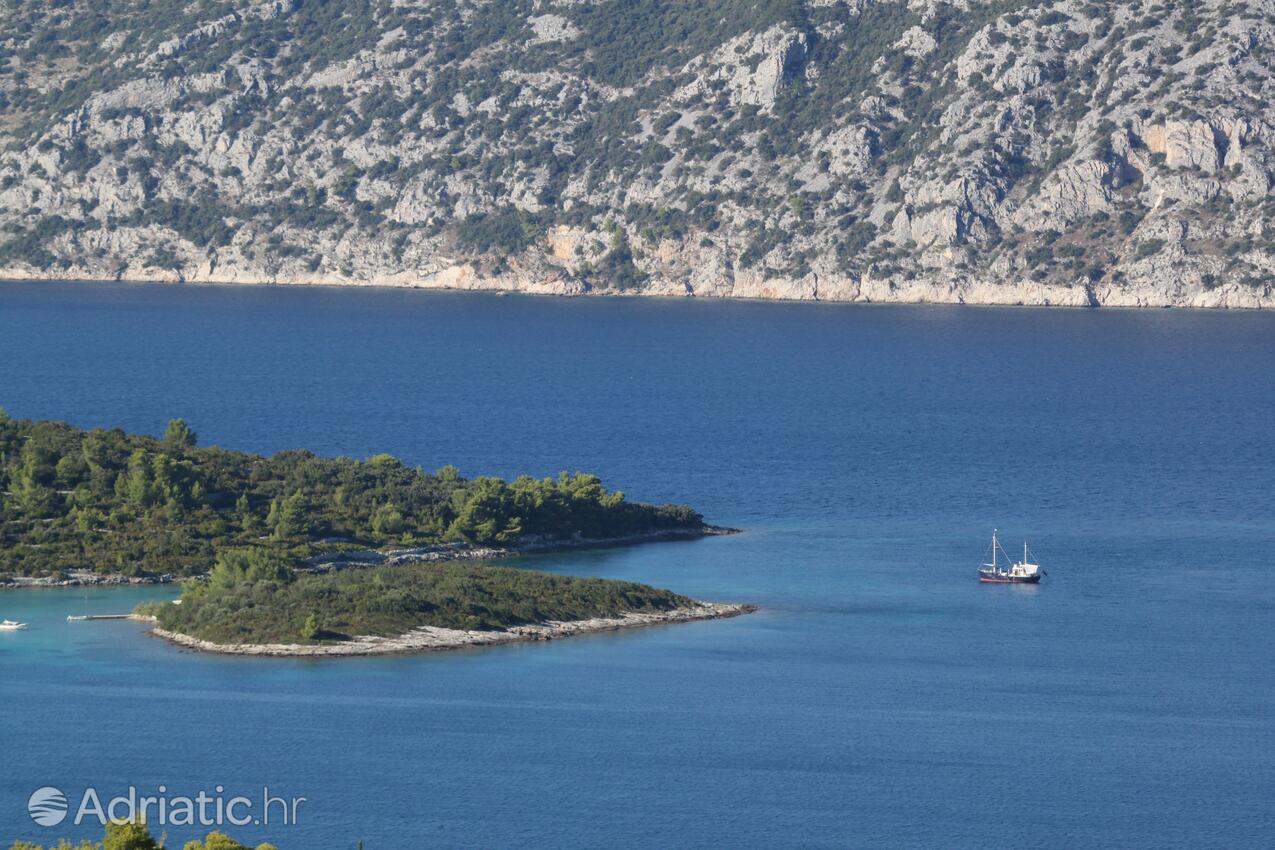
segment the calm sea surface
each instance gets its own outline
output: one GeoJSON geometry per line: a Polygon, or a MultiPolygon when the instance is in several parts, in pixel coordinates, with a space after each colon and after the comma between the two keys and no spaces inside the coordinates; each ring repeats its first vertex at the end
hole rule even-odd
{"type": "MultiPolygon", "coordinates": [[[[763,612],[746,618],[463,653],[341,661],[225,659],[178,652],[126,622],[66,623],[87,604],[77,590],[0,593],[0,616],[29,621],[29,632],[0,635],[0,840],[91,834],[33,825],[26,798],[41,785],[113,795],[137,788],[305,796],[296,826],[228,830],[287,850],[455,847],[1272,847],[1275,837],[1275,314],[794,305],[646,300],[558,300],[406,291],[16,283],[0,285],[0,402],[13,415],[160,433],[169,417],[186,417],[206,442],[263,453],[296,446],[360,457],[383,451],[432,469],[453,462],[469,475],[594,470],[635,499],[689,501],[714,522],[748,528],[737,537],[523,559],[527,567],[655,583],[706,599],[757,602],[763,612]],[[1026,536],[1050,575],[1040,587],[980,586],[973,573],[995,526],[1012,550],[1026,536]]],[[[115,612],[172,590],[92,590],[89,609],[115,612]]],[[[170,828],[170,847],[194,833],[170,828]]]]}

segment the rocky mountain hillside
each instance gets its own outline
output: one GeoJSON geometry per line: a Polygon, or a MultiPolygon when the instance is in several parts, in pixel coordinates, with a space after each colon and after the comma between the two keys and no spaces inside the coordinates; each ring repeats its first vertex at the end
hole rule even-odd
{"type": "Polygon", "coordinates": [[[440,286],[564,293],[604,292],[840,300],[1275,307],[1275,0],[997,0],[416,0],[236,2],[232,0],[3,0],[0,45],[0,276],[440,286]]]}

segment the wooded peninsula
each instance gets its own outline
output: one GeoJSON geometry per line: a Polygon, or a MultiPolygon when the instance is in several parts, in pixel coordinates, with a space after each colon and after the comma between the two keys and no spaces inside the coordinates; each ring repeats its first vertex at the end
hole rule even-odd
{"type": "Polygon", "coordinates": [[[290,568],[321,555],[450,545],[453,554],[480,547],[536,547],[653,536],[692,536],[710,531],[700,514],[686,505],[650,505],[625,501],[624,493],[607,490],[596,475],[564,472],[555,478],[464,478],[450,465],[430,474],[384,453],[364,460],[320,457],[306,450],[288,450],[267,456],[198,445],[196,433],[181,419],[171,421],[163,438],[103,429],[84,430],[63,422],[14,419],[0,410],[0,585],[22,577],[66,577],[70,572],[143,577],[208,574],[222,553],[243,548],[270,557],[290,568]]]}
{"type": "Polygon", "coordinates": [[[178,576],[185,581],[179,604],[145,603],[136,614],[156,621],[155,633],[183,646],[209,651],[274,655],[357,655],[444,649],[738,615],[751,606],[707,603],[641,584],[490,566],[475,559],[541,548],[719,533],[689,506],[636,504],[605,488],[596,475],[563,472],[555,478],[464,478],[450,465],[430,474],[384,453],[368,459],[323,458],[299,449],[266,456],[197,445],[197,435],[182,419],[170,420],[163,439],[104,429],[84,430],[62,422],[12,419],[0,409],[0,549],[8,574],[0,574],[0,584],[76,582],[107,576],[147,580],[178,576]]]}

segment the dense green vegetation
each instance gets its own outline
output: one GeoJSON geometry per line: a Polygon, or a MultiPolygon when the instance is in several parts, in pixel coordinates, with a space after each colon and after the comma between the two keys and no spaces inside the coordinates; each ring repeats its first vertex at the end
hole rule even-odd
{"type": "Polygon", "coordinates": [[[154,603],[142,607],[144,612],[155,615],[163,628],[219,643],[290,643],[345,639],[357,635],[397,636],[421,626],[489,630],[524,624],[615,616],[627,612],[662,612],[693,604],[691,600],[668,591],[628,582],[574,577],[469,563],[419,564],[318,574],[296,574],[282,559],[261,549],[225,552],[208,578],[189,581],[178,605],[154,603]]]}
{"type": "Polygon", "coordinates": [[[61,422],[10,419],[0,408],[0,549],[4,570],[19,575],[51,575],[74,569],[123,574],[166,573],[189,575],[209,571],[220,552],[247,545],[292,562],[325,550],[444,543],[499,545],[534,539],[608,538],[666,530],[702,529],[702,517],[686,505],[653,506],[625,501],[623,493],[608,491],[596,476],[578,473],[543,479],[462,478],[452,466],[430,473],[408,467],[387,453],[364,460],[319,457],[305,450],[282,451],[270,457],[197,445],[197,436],[183,421],[173,420],[163,439],[103,429],[83,430],[61,422]]]}
{"type": "MultiPolygon", "coordinates": [[[[75,845],[65,840],[50,846],[48,850],[166,850],[163,840],[156,840],[144,824],[130,823],[110,823],[106,825],[104,840],[100,842],[83,841],[75,845]]],[[[253,850],[221,832],[212,832],[202,841],[195,840],[185,843],[183,850],[253,850]]],[[[11,850],[45,850],[43,845],[18,840],[12,845],[11,850]]],[[[272,844],[260,844],[254,850],[276,850],[272,844]]]]}

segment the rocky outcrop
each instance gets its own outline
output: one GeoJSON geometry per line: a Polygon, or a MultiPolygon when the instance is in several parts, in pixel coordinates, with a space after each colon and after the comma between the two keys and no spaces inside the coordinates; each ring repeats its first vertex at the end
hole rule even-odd
{"type": "Polygon", "coordinates": [[[64,9],[24,3],[0,28],[0,253],[3,277],[436,287],[541,293],[1142,306],[1271,307],[1275,254],[1274,0],[1121,3],[837,0],[749,7],[721,3],[617,9],[595,3],[541,2],[529,16],[495,0],[351,9],[292,1],[231,3],[204,20],[198,6],[111,13],[91,36],[73,25],[92,5],[76,0],[64,9]]]}
{"type": "Polygon", "coordinates": [[[1153,154],[1164,155],[1167,167],[1194,169],[1210,174],[1219,170],[1224,160],[1228,142],[1227,138],[1209,122],[1198,120],[1188,121],[1167,121],[1163,124],[1147,126],[1143,131],[1142,138],[1148,150],[1153,154]]]}
{"type": "Polygon", "coordinates": [[[757,106],[769,111],[806,58],[808,47],[807,35],[788,26],[774,26],[757,34],[747,33],[730,40],[706,56],[698,57],[682,68],[682,73],[694,78],[677,90],[676,99],[684,102],[711,99],[719,92],[726,91],[732,104],[757,106]]]}
{"type": "Polygon", "coordinates": [[[554,42],[577,39],[581,31],[568,19],[558,14],[543,14],[529,19],[529,23],[535,35],[534,42],[539,43],[554,42]]]}

